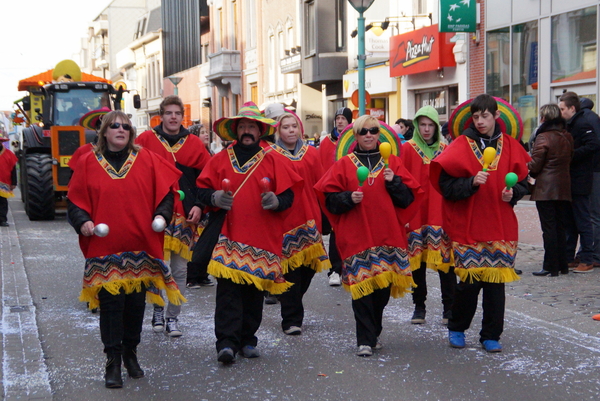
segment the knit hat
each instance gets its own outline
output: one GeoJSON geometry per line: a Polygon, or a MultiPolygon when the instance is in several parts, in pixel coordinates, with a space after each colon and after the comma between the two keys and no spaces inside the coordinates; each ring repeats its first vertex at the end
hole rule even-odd
{"type": "Polygon", "coordinates": [[[223,117],[213,123],[213,129],[222,140],[229,141],[234,141],[238,139],[237,136],[236,126],[238,121],[245,118],[256,121],[261,129],[261,138],[270,135],[274,134],[277,123],[275,120],[262,116],[257,106],[254,102],[248,102],[243,104],[237,115],[232,117],[223,117]]]}
{"type": "Polygon", "coordinates": [[[273,103],[268,105],[267,105],[263,113],[266,118],[270,118],[271,119],[276,120],[278,116],[279,116],[287,111],[281,103],[273,103]]]}
{"type": "Polygon", "coordinates": [[[343,108],[338,109],[335,114],[334,117],[334,122],[338,115],[342,115],[345,117],[349,124],[352,123],[353,119],[352,116],[352,112],[349,108],[345,107],[341,107],[343,108]]]}
{"type": "Polygon", "coordinates": [[[101,124],[101,120],[104,116],[106,114],[112,110],[106,107],[102,107],[102,108],[95,110],[90,111],[82,116],[79,121],[79,124],[85,128],[92,130],[98,130],[101,124]]]}

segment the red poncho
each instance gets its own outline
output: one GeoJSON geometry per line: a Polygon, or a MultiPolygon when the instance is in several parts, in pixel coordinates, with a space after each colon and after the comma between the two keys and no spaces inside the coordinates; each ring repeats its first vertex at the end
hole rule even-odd
{"type": "Polygon", "coordinates": [[[15,197],[11,188],[12,181],[11,180],[11,174],[18,160],[15,154],[11,150],[7,149],[0,144],[0,197],[8,198],[15,197]]]}
{"type": "Polygon", "coordinates": [[[322,241],[321,228],[321,213],[316,194],[313,187],[323,174],[321,163],[317,150],[305,143],[295,155],[277,145],[273,145],[273,149],[280,154],[296,173],[304,179],[304,184],[301,191],[295,191],[293,212],[289,213],[284,226],[292,228],[284,234],[283,247],[283,257],[282,264],[284,274],[302,265],[309,266],[317,272],[329,269],[331,265],[322,241]]]}
{"type": "MultiPolygon", "coordinates": [[[[420,184],[423,191],[421,206],[415,213],[409,222],[408,231],[409,254],[412,270],[420,268],[421,262],[425,262],[430,269],[448,272],[451,262],[451,242],[443,228],[442,205],[442,195],[433,188],[429,178],[431,160],[419,147],[414,141],[410,140],[402,144],[402,159],[405,166],[420,184]]],[[[440,154],[448,145],[441,143],[434,157],[440,154]]]]}
{"type": "MultiPolygon", "coordinates": [[[[519,181],[525,179],[528,173],[527,164],[530,158],[521,145],[510,136],[503,134],[498,140],[496,160],[487,168],[490,175],[486,183],[480,186],[476,193],[468,198],[457,201],[443,200],[443,226],[452,241],[457,275],[464,281],[472,277],[481,281],[497,283],[518,280],[518,276],[514,272],[514,259],[516,255],[518,238],[518,224],[516,216],[510,203],[502,201],[502,191],[505,187],[505,175],[511,171],[518,176],[519,181]]],[[[430,179],[435,189],[440,192],[439,179],[442,169],[452,177],[473,177],[483,168],[483,156],[475,141],[465,136],[460,136],[440,155],[431,162],[430,179]]]]}
{"type": "Polygon", "coordinates": [[[82,155],[92,151],[93,147],[93,143],[86,143],[78,148],[73,154],[69,160],[68,164],[67,162],[69,168],[74,171],[77,164],[82,155]]]}
{"type": "Polygon", "coordinates": [[[395,207],[385,185],[383,174],[384,166],[382,158],[373,168],[362,188],[364,195],[363,201],[344,214],[332,214],[326,209],[324,194],[348,191],[356,191],[359,186],[356,171],[363,164],[353,153],[339,160],[314,187],[320,193],[319,200],[336,233],[337,246],[344,263],[342,277],[344,287],[351,292],[354,300],[371,293],[376,289],[392,286],[392,296],[402,296],[414,284],[411,275],[408,257],[405,225],[419,206],[420,185],[405,168],[400,158],[392,155],[389,160],[389,166],[405,185],[412,189],[416,200],[406,209],[395,207]]]}
{"type": "Polygon", "coordinates": [[[268,291],[273,294],[281,294],[292,284],[286,282],[282,274],[281,258],[282,254],[282,239],[285,232],[285,220],[288,214],[294,210],[294,206],[283,212],[275,212],[271,210],[264,210],[261,205],[261,196],[262,190],[260,180],[264,177],[270,178],[270,190],[276,194],[280,194],[290,188],[296,192],[301,189],[302,179],[268,147],[261,150],[242,166],[239,165],[232,145],[212,158],[196,181],[199,188],[222,189],[222,181],[226,178],[230,180],[230,187],[234,197],[233,206],[227,213],[218,242],[213,251],[212,259],[208,267],[208,272],[216,277],[229,279],[240,284],[253,284],[260,290],[268,291]]]}
{"type": "Polygon", "coordinates": [[[79,235],[79,241],[81,250],[86,260],[83,288],[80,300],[90,302],[90,309],[98,305],[97,294],[103,287],[113,294],[117,294],[124,287],[127,293],[141,289],[141,283],[148,285],[153,284],[159,289],[166,289],[170,300],[178,305],[183,300],[168,268],[163,262],[163,233],[154,232],[151,227],[155,210],[177,181],[181,173],[150,151],[142,149],[138,152],[131,152],[120,171],[115,171],[105,159],[92,151],[82,155],[69,185],[68,199],[89,214],[95,225],[102,223],[109,225],[109,234],[104,237],[79,235]]]}
{"type": "MultiPolygon", "coordinates": [[[[167,141],[152,130],[148,130],[139,135],[136,139],[137,144],[159,155],[168,163],[175,167],[177,163],[184,166],[198,170],[202,170],[211,157],[201,140],[193,135],[188,135],[181,138],[172,148],[167,141]]],[[[169,261],[171,252],[178,254],[189,261],[191,260],[193,249],[199,237],[198,230],[198,225],[188,222],[182,202],[179,196],[175,196],[174,211],[173,216],[165,231],[164,259],[169,261]]]]}
{"type": "Polygon", "coordinates": [[[322,166],[324,172],[327,172],[333,165],[336,162],[335,153],[337,145],[337,142],[334,142],[331,138],[331,134],[322,139],[319,146],[318,151],[322,166]]]}

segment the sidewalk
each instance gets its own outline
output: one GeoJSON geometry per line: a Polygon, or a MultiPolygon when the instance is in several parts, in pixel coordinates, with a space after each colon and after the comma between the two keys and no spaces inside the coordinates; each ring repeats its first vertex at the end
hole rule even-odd
{"type": "Polygon", "coordinates": [[[2,292],[2,329],[0,334],[2,339],[2,389],[3,399],[10,400],[52,400],[52,394],[36,321],[36,308],[32,300],[28,280],[24,266],[21,249],[10,206],[15,197],[9,200],[9,210],[8,217],[9,227],[0,227],[0,261],[2,292]]]}

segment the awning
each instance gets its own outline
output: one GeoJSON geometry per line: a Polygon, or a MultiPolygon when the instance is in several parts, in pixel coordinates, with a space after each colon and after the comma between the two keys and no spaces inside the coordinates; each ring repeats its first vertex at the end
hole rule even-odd
{"type": "MultiPolygon", "coordinates": [[[[52,76],[53,69],[50,70],[19,81],[18,91],[26,91],[32,86],[38,86],[40,80],[46,83],[50,83],[53,81],[52,76]]],[[[107,79],[90,74],[82,72],[82,82],[109,82],[107,79]]]]}

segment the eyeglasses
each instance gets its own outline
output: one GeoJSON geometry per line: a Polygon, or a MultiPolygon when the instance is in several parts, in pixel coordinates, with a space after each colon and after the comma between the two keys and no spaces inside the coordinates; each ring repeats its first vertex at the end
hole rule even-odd
{"type": "Polygon", "coordinates": [[[124,130],[130,131],[132,127],[131,126],[131,125],[124,123],[115,122],[108,126],[112,129],[117,129],[122,126],[124,130]]]}
{"type": "Polygon", "coordinates": [[[360,136],[364,136],[368,134],[366,133],[372,133],[370,134],[375,135],[379,133],[380,132],[380,128],[378,127],[373,127],[371,128],[362,128],[360,132],[358,133],[360,136]]]}

